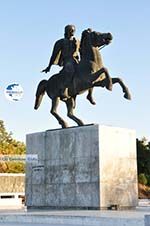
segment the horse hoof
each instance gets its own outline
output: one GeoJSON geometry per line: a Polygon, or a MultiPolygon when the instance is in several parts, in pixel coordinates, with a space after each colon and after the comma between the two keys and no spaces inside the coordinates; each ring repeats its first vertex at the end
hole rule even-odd
{"type": "Polygon", "coordinates": [[[96,102],[92,101],[89,102],[93,105],[96,105],[96,102]]]}
{"type": "Polygon", "coordinates": [[[69,127],[67,123],[60,123],[61,127],[64,129],[69,127]]]}
{"type": "Polygon", "coordinates": [[[127,93],[125,95],[124,93],[124,98],[127,98],[125,99],[131,100],[131,95],[127,93]]]}
{"type": "Polygon", "coordinates": [[[92,105],[96,105],[96,102],[92,100],[87,99],[89,100],[89,101],[92,105]]]}
{"type": "Polygon", "coordinates": [[[62,129],[68,128],[70,126],[65,125],[61,127],[63,128],[62,129]]]}
{"type": "Polygon", "coordinates": [[[109,89],[107,90],[112,91],[112,85],[110,84],[111,85],[106,85],[106,89],[109,89]]]}

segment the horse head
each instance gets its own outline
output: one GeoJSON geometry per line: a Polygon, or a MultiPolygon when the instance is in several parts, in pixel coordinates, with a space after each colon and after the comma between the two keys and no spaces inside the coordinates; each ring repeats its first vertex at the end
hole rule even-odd
{"type": "Polygon", "coordinates": [[[91,41],[92,45],[96,47],[100,47],[104,45],[107,45],[111,43],[112,39],[113,38],[111,33],[102,33],[93,31],[92,33],[91,31],[91,41]]]}
{"type": "Polygon", "coordinates": [[[106,45],[110,44],[113,38],[111,33],[103,33],[90,30],[92,29],[87,29],[82,32],[80,48],[81,59],[83,55],[83,54],[87,54],[85,52],[85,50],[87,50],[91,47],[97,47],[99,48],[106,45]]]}

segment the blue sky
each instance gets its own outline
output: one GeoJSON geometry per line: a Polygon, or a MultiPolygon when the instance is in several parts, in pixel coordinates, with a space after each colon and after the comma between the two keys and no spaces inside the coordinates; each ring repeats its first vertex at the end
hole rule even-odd
{"type": "MultiPolygon", "coordinates": [[[[4,120],[7,130],[13,132],[13,137],[24,142],[26,134],[60,127],[55,118],[50,114],[51,100],[45,95],[42,103],[40,107],[36,112],[33,108],[36,88],[40,80],[49,78],[51,75],[60,70],[58,66],[53,66],[49,74],[44,74],[39,72],[47,66],[51,54],[54,42],[63,37],[65,24],[74,24],[76,27],[76,37],[80,38],[81,32],[85,29],[90,27],[94,30],[102,32],[110,32],[114,35],[112,43],[101,51],[105,67],[108,68],[111,77],[121,77],[129,88],[132,95],[132,101],[128,101],[124,98],[119,85],[114,85],[112,93],[99,87],[94,89],[94,97],[96,101],[96,106],[92,106],[86,99],[86,93],[78,97],[75,114],[87,124],[94,123],[105,125],[135,129],[138,138],[145,136],[150,138],[150,108],[149,104],[150,94],[150,27],[149,23],[150,19],[150,0],[136,1],[118,1],[103,1],[97,0],[93,1],[81,0],[72,1],[68,0],[56,1],[44,0],[40,1],[0,0],[0,62],[0,100],[1,106],[0,115],[0,119],[4,120]],[[11,102],[5,98],[4,93],[5,88],[10,84],[15,82],[19,83],[24,89],[24,96],[19,102],[11,102]]],[[[64,103],[60,103],[58,110],[71,127],[76,124],[66,117],[66,109],[64,103]]]]}

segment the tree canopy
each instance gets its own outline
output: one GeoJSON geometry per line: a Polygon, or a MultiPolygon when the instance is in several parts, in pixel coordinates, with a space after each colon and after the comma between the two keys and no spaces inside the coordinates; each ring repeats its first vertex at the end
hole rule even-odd
{"type": "MultiPolygon", "coordinates": [[[[7,132],[3,121],[1,119],[0,122],[0,155],[1,157],[9,155],[25,155],[25,144],[22,142],[18,141],[14,139],[13,140],[12,134],[11,132],[7,132]]],[[[25,164],[24,162],[8,161],[2,161],[1,159],[0,164],[0,173],[24,173],[25,171],[25,164]]]]}
{"type": "Polygon", "coordinates": [[[150,142],[148,142],[148,140],[144,137],[140,140],[137,139],[137,158],[138,172],[139,178],[141,181],[142,182],[143,180],[143,184],[147,184],[150,185],[150,142]]]}

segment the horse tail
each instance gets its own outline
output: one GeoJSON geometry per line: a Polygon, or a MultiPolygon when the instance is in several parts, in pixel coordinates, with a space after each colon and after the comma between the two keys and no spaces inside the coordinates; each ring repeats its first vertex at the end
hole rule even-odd
{"type": "Polygon", "coordinates": [[[36,111],[38,109],[41,103],[43,96],[45,93],[47,84],[47,80],[42,80],[39,84],[37,88],[36,94],[36,98],[34,108],[36,111]]]}

